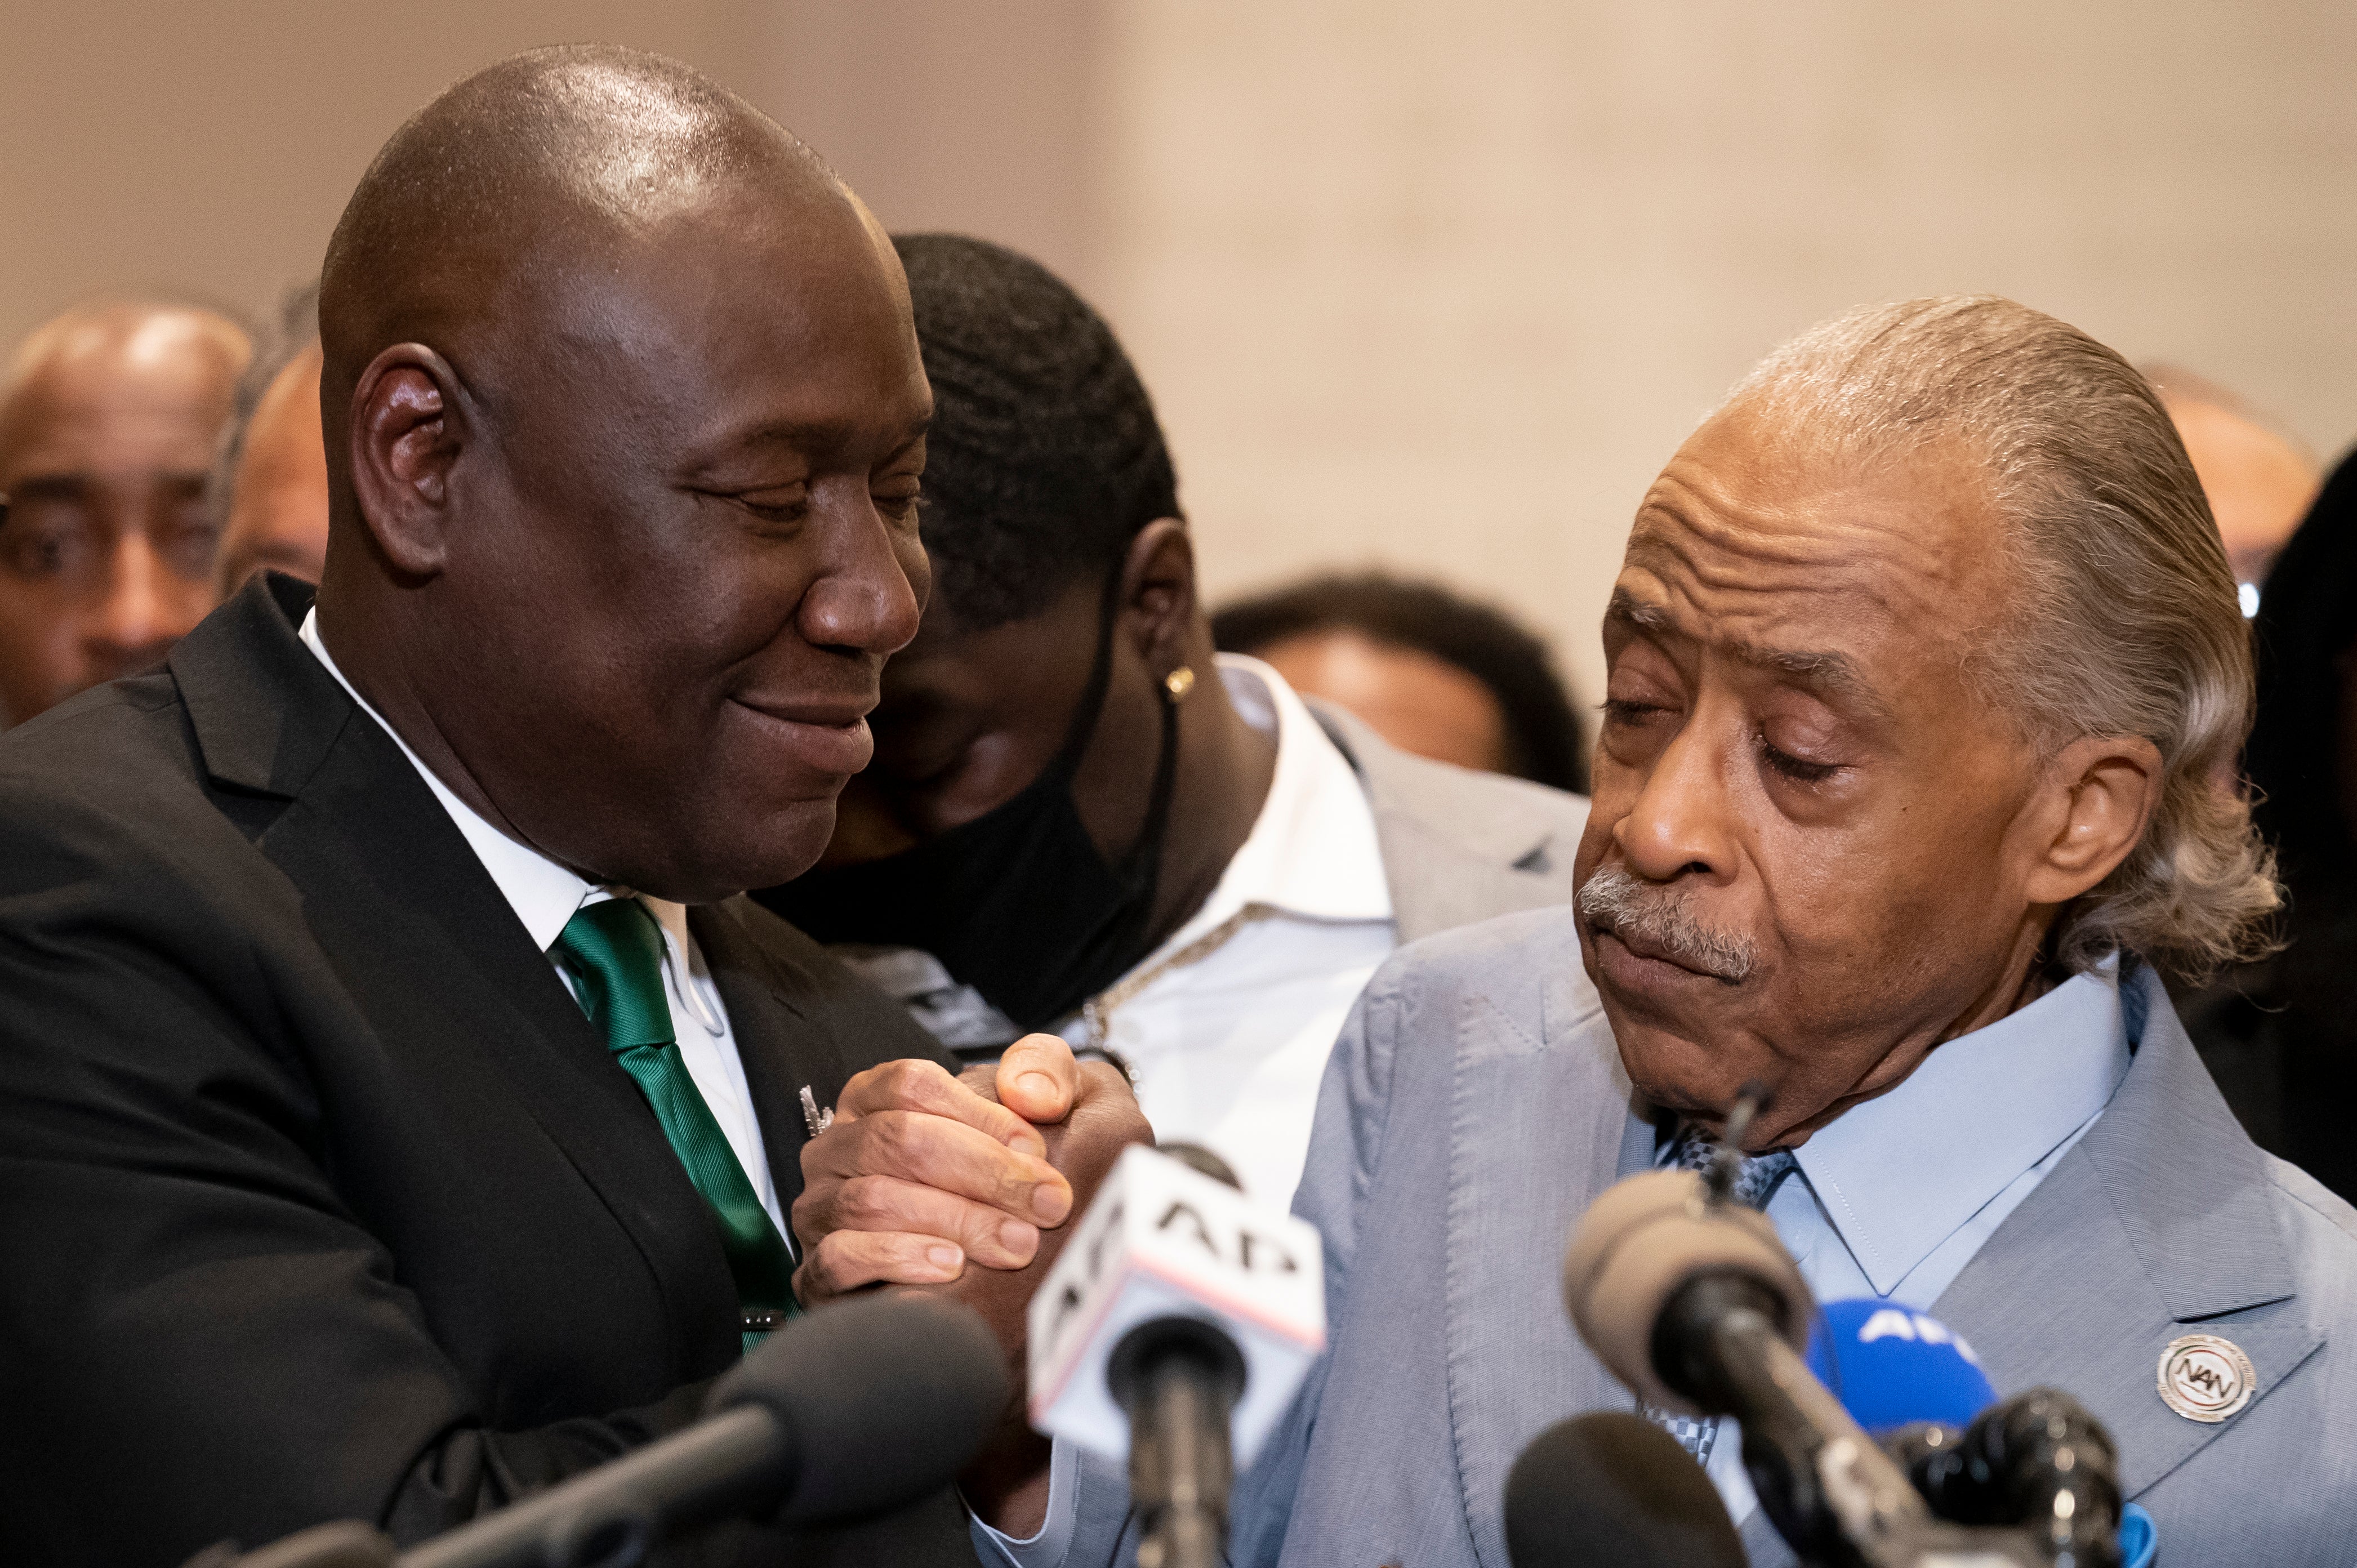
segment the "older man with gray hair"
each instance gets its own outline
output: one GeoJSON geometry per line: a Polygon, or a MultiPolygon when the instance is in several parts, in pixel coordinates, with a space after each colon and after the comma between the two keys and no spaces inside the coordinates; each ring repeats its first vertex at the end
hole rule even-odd
{"type": "MultiPolygon", "coordinates": [[[[1872,1296],[1939,1317],[1970,1339],[2000,1395],[2048,1383],[2081,1398],[2117,1437],[2124,1492],[2157,1520],[2161,1562],[2346,1565],[2357,1543],[2357,1214],[2300,1172],[2256,1149],[2229,1114],[2172,1013],[2158,971],[2198,971],[2255,947],[2278,894],[2243,797],[2223,786],[2251,715],[2251,661],[2232,575],[2186,454],[2147,384],[2113,352],[2061,322],[2005,300],[1970,296],[1857,311],[1772,354],[1678,451],[1641,504],[1603,627],[1610,679],[1575,908],[1506,918],[1404,949],[1371,983],[1329,1066],[1298,1208],[1327,1238],[1332,1351],[1288,1430],[1238,1493],[1237,1563],[1503,1565],[1502,1488],[1517,1452],[1559,1418],[1635,1402],[1572,1333],[1557,1292],[1566,1232],[1605,1187],[1649,1166],[1695,1164],[1748,1079],[1770,1085],[1737,1188],[1762,1206],[1820,1301],[1872,1296]]],[[[1792,1560],[1749,1493],[1733,1432],[1691,1422],[1678,1433],[1719,1488],[1755,1565],[1792,1560]]],[[[1118,1486],[1085,1467],[1066,1486],[1077,1515],[1047,1532],[1078,1565],[1119,1520],[1118,1486]]]]}

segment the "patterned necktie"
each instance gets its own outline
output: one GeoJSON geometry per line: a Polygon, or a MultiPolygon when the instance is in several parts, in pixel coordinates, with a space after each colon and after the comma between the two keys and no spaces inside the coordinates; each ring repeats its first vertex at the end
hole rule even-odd
{"type": "MultiPolygon", "coordinates": [[[[1742,1157],[1731,1195],[1737,1202],[1756,1209],[1762,1209],[1783,1180],[1796,1168],[1796,1155],[1789,1150],[1777,1150],[1761,1155],[1742,1157]]],[[[1672,1147],[1672,1166],[1701,1174],[1707,1171],[1719,1150],[1717,1142],[1692,1123],[1682,1123],[1672,1147]]]]}
{"type": "MultiPolygon", "coordinates": [[[[1782,1181],[1796,1169],[1796,1156],[1790,1151],[1781,1150],[1741,1159],[1731,1193],[1733,1199],[1757,1210],[1764,1208],[1782,1181]]],[[[1693,1418],[1640,1402],[1641,1412],[1667,1431],[1702,1465],[1706,1465],[1721,1423],[1718,1418],[1693,1418]]],[[[1670,1167],[1701,1174],[1706,1171],[1717,1156],[1717,1144],[1692,1123],[1682,1123],[1672,1147],[1670,1167]]]]}
{"type": "Polygon", "coordinates": [[[581,1003],[619,1064],[636,1083],[717,1225],[748,1324],[741,1336],[748,1351],[763,1335],[749,1326],[759,1308],[762,1321],[799,1310],[791,1284],[793,1263],[781,1237],[762,1206],[731,1145],[698,1090],[678,1048],[662,978],[662,936],[652,916],[633,897],[585,905],[571,918],[552,948],[577,980],[581,1003]]]}

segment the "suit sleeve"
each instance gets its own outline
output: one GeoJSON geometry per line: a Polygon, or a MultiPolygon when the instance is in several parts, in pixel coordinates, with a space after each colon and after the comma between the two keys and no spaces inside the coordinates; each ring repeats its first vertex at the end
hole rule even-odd
{"type": "Polygon", "coordinates": [[[1293,1212],[1318,1227],[1323,1241],[1329,1328],[1340,1319],[1349,1272],[1357,1249],[1362,1207],[1373,1184],[1388,1121],[1394,1045],[1400,1032],[1399,961],[1396,957],[1379,969],[1352,1008],[1324,1072],[1318,1100],[1308,1155],[1293,1203],[1293,1212]]]}
{"type": "Polygon", "coordinates": [[[269,1044],[269,993],[254,956],[199,877],[164,854],[126,865],[112,824],[56,809],[40,834],[0,827],[0,1430],[10,1501],[0,1509],[0,1560],[71,1564],[170,1563],[223,1537],[254,1544],[325,1519],[373,1519],[407,1541],[441,1530],[692,1421],[703,1390],[685,1386],[647,1407],[520,1431],[489,1430],[384,1248],[346,1210],[331,1183],[317,1103],[301,1068],[269,1044]]]}
{"type": "MultiPolygon", "coordinates": [[[[1323,1240],[1329,1346],[1339,1337],[1345,1320],[1349,1274],[1383,1143],[1401,1009],[1396,959],[1380,970],[1353,1006],[1321,1081],[1308,1162],[1293,1210],[1317,1226],[1323,1240]]],[[[1230,1560],[1235,1568],[1274,1568],[1279,1560],[1307,1461],[1331,1356],[1316,1362],[1290,1410],[1250,1472],[1240,1478],[1231,1531],[1230,1560]]]]}

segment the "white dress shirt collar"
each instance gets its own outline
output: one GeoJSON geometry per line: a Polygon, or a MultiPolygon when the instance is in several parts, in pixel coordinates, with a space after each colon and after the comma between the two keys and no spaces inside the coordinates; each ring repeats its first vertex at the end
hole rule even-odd
{"type": "Polygon", "coordinates": [[[1797,1160],[1825,1214],[1878,1293],[1888,1295],[1940,1245],[2025,1174],[2071,1140],[2104,1108],[2127,1071],[2130,1053],[2115,960],[2096,972],[2080,974],[2004,1019],[1939,1046],[1896,1088],[1846,1112],[1799,1147],[1797,1160]]]}
{"type": "MultiPolygon", "coordinates": [[[[317,607],[307,612],[298,634],[304,642],[365,714],[390,736],[435,795],[471,848],[540,950],[546,952],[581,906],[608,897],[629,896],[627,889],[610,888],[591,883],[539,852],[506,835],[472,810],[422,762],[395,729],[355,690],[327,650],[317,628],[317,607]]],[[[642,897],[641,901],[663,929],[675,960],[683,957],[688,937],[683,906],[642,897]]],[[[684,988],[692,1001],[698,1000],[690,987],[684,988]]]]}

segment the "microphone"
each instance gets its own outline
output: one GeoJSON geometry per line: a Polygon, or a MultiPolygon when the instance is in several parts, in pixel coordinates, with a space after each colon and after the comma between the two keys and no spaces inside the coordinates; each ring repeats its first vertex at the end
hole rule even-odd
{"type": "Polygon", "coordinates": [[[1221,1568],[1233,1472],[1252,1464],[1325,1345],[1321,1242],[1308,1222],[1250,1203],[1218,1157],[1200,1149],[1131,1147],[1121,1155],[1028,1308],[1030,1420],[1037,1430],[1129,1464],[1131,1493],[1144,1535],[1140,1568],[1221,1568]]]}
{"type": "Polygon", "coordinates": [[[1968,1343],[1937,1319],[1868,1297],[1825,1305],[1809,1350],[1809,1365],[1860,1424],[1878,1434],[1938,1517],[1960,1524],[2028,1527],[2061,1562],[2087,1564],[2120,1562],[2126,1517],[2118,1484],[2116,1452],[2108,1433],[2090,1412],[2069,1395],[2041,1388],[2000,1402],[1968,1343]]]}
{"type": "Polygon", "coordinates": [[[1667,1432],[1640,1417],[1622,1412],[1596,1412],[1549,1426],[1523,1451],[1509,1474],[1503,1520],[1512,1568],[1744,1568],[1746,1554],[1739,1536],[1707,1477],[1667,1432]]]}
{"type": "Polygon", "coordinates": [[[187,1560],[180,1568],[396,1568],[396,1548],[389,1537],[364,1521],[346,1520],[319,1524],[298,1531],[243,1555],[233,1540],[218,1542],[187,1560]]]}
{"type": "Polygon", "coordinates": [[[976,1453],[1006,1408],[1009,1392],[1001,1348],[976,1313],[954,1303],[904,1294],[871,1296],[826,1307],[790,1321],[715,1385],[698,1423],[401,1554],[398,1568],[600,1568],[639,1563],[653,1544],[730,1517],[814,1523],[876,1512],[913,1501],[949,1482],[976,1453]]]}
{"type": "MultiPolygon", "coordinates": [[[[1576,1326],[1607,1369],[1650,1404],[1689,1414],[1734,1416],[1742,1425],[1743,1459],[1764,1511],[1803,1562],[1852,1568],[1921,1568],[1929,1563],[2043,1564],[2058,1561],[2022,1530],[1960,1526],[1936,1519],[1906,1474],[1813,1375],[1801,1354],[1813,1308],[1805,1285],[1765,1217],[1725,1199],[1726,1185],[1682,1170],[1660,1170],[1626,1178],[1602,1194],[1576,1228],[1564,1266],[1565,1295],[1576,1326]]],[[[2071,1559],[2076,1568],[2098,1560],[2071,1559]]]]}
{"type": "Polygon", "coordinates": [[[2116,1568],[2122,1561],[2123,1499],[2118,1481],[2116,1448],[2104,1426],[2075,1399],[2053,1389],[2039,1389],[1991,1405],[1963,1428],[1930,1423],[1904,1427],[1888,1441],[1892,1453],[1937,1514],[1957,1523],[2020,1527],[2044,1545],[2052,1562],[2080,1568],[2116,1568]]]}
{"type": "Polygon", "coordinates": [[[1839,1300],[1822,1305],[1808,1348],[1808,1366],[1860,1425],[1878,1435],[1923,1422],[1962,1429],[1997,1398],[1969,1344],[1939,1320],[1877,1297],[1839,1300]]]}

